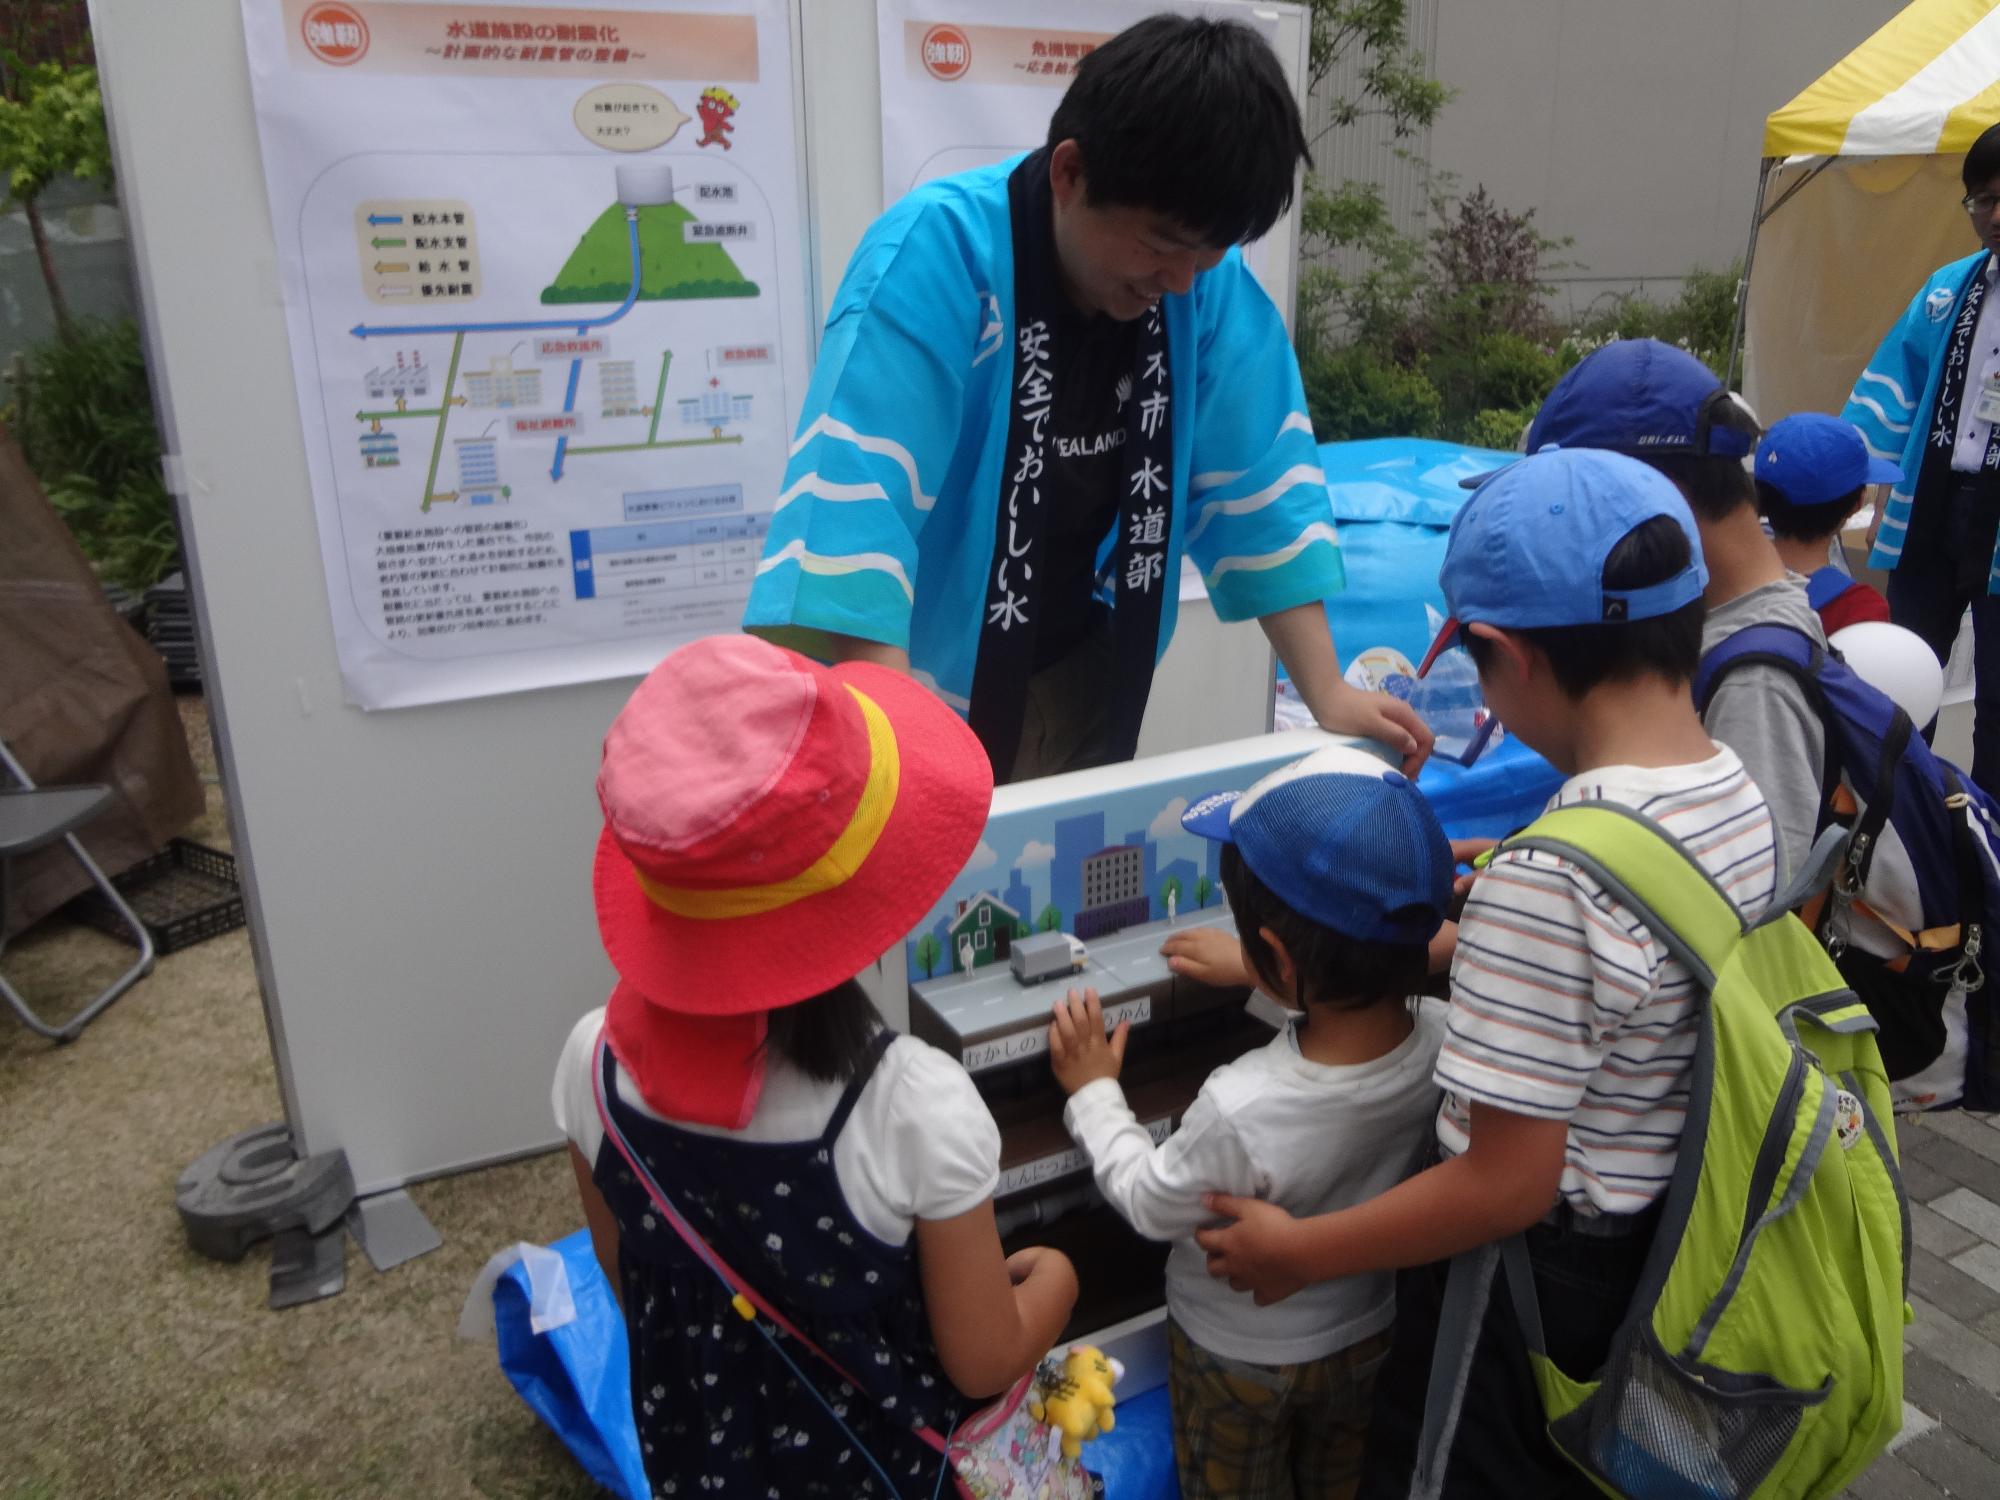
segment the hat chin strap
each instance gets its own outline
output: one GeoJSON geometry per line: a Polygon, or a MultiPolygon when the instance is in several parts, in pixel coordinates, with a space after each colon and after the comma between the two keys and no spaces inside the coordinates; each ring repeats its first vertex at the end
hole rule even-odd
{"type": "Polygon", "coordinates": [[[675,915],[696,920],[722,920],[763,914],[838,887],[853,876],[872,852],[895,809],[900,783],[900,755],[892,724],[882,708],[852,684],[843,684],[859,704],[867,731],[870,759],[868,774],[854,812],[831,846],[806,869],[789,878],[763,885],[705,889],[672,886],[652,879],[634,866],[635,879],[651,903],[675,915]]]}

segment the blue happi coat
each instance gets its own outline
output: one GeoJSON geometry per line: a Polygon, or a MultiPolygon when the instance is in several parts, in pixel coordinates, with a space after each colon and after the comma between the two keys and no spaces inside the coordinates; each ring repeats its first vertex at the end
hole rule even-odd
{"type": "MultiPolygon", "coordinates": [[[[833,632],[907,648],[916,674],[963,714],[969,705],[993,553],[1014,376],[1016,283],[1007,184],[1018,159],[919,186],[879,219],[859,244],[836,296],[745,616],[744,626],[813,654],[825,654],[818,632],[833,632]]],[[[1337,539],[1296,362],[1281,318],[1235,249],[1183,294],[1164,298],[1173,391],[1172,505],[1157,659],[1174,632],[1182,551],[1196,561],[1219,617],[1239,621],[1327,597],[1343,583],[1337,539]]]]}
{"type": "MultiPolygon", "coordinates": [[[[1935,441],[1948,451],[1955,442],[1956,432],[1932,433],[1931,428],[1944,363],[1960,306],[1974,278],[1984,273],[1989,253],[1984,250],[1936,269],[1912,299],[1904,314],[1884,339],[1855,385],[1841,415],[1860,429],[1872,455],[1898,463],[1905,477],[1892,488],[1869,564],[1876,569],[1894,569],[1901,558],[1928,443],[1935,441]]],[[[1989,570],[1988,593],[2000,593],[2000,542],[1989,570]]],[[[1966,399],[1972,400],[1977,384],[1976,372],[1968,377],[1966,399]]]]}

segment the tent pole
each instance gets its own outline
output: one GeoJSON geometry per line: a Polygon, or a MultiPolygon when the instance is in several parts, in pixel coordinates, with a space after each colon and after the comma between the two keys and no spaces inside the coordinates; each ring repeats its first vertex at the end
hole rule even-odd
{"type": "Polygon", "coordinates": [[[1768,179],[1775,162],[1775,158],[1765,157],[1761,162],[1750,230],[1742,271],[1737,290],[1735,315],[1724,381],[1725,388],[1736,390],[1739,359],[1743,351],[1750,280],[1758,237],[1764,217],[1763,208],[1768,179]]]}

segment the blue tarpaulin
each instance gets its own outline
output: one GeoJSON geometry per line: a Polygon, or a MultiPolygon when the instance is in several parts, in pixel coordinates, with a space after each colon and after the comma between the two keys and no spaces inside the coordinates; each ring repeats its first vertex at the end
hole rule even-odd
{"type": "Polygon", "coordinates": [[[1519,455],[1428,439],[1384,438],[1321,445],[1319,450],[1339,536],[1346,577],[1346,589],[1326,601],[1330,622],[1343,662],[1373,646],[1391,646],[1415,662],[1420,661],[1434,633],[1426,605],[1443,615],[1445,605],[1437,581],[1444,555],[1447,529],[1469,494],[1458,481],[1498,468],[1519,455]]]}

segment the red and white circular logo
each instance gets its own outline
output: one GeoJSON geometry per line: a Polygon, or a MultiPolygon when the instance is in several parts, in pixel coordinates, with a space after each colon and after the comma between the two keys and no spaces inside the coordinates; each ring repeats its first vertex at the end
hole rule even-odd
{"type": "Polygon", "coordinates": [[[925,68],[934,77],[942,81],[954,81],[964,76],[969,69],[971,57],[970,43],[964,32],[955,25],[941,24],[932,27],[921,40],[921,55],[925,68]]]}
{"type": "Polygon", "coordinates": [[[333,66],[346,66],[358,61],[366,53],[369,43],[369,31],[365,20],[351,5],[329,1],[308,7],[302,21],[302,33],[307,49],[319,60],[333,66]]]}

